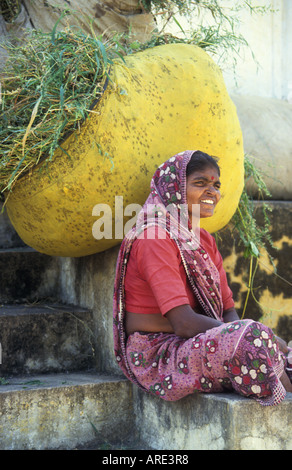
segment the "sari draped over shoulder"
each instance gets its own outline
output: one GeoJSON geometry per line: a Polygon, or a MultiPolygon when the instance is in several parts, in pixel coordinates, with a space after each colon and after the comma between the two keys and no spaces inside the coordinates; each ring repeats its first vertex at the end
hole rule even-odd
{"type": "Polygon", "coordinates": [[[285,369],[285,358],[280,352],[273,332],[262,324],[251,320],[242,320],[222,325],[188,339],[167,333],[153,333],[143,334],[138,331],[127,338],[125,330],[125,276],[132,245],[137,238],[143,237],[146,229],[155,226],[158,234],[166,232],[177,244],[188,280],[202,313],[223,322],[223,307],[219,273],[210,256],[200,244],[200,233],[195,220],[189,221],[186,194],[186,167],[194,151],[183,152],[172,157],[161,165],[156,171],[151,181],[150,194],[138,216],[136,224],[123,240],[118,256],[114,289],[113,316],[114,349],[117,362],[126,377],[145,391],[157,395],[166,400],[173,401],[195,392],[219,392],[228,389],[234,390],[242,395],[255,398],[263,405],[273,405],[281,402],[287,393],[279,379],[285,369]],[[208,282],[203,274],[208,269],[212,282],[208,282]]]}

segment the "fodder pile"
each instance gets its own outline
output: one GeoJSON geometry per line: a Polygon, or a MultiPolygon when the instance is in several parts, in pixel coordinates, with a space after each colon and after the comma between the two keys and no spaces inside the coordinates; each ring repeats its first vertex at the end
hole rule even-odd
{"type": "Polygon", "coordinates": [[[12,188],[19,177],[33,168],[42,160],[50,161],[57,147],[62,148],[62,141],[72,132],[80,128],[81,123],[93,112],[93,107],[102,94],[109,75],[109,70],[114,59],[164,44],[180,42],[196,45],[214,53],[219,46],[225,48],[227,43],[231,44],[234,38],[222,34],[210,28],[200,28],[192,33],[190,37],[185,36],[179,38],[170,34],[154,33],[149,41],[141,43],[125,33],[113,36],[110,40],[104,40],[102,36],[96,36],[93,31],[91,35],[75,27],[68,28],[63,31],[57,31],[58,21],[51,33],[34,30],[29,33],[19,43],[5,44],[8,54],[8,59],[0,76],[0,194],[12,188]]]}
{"type": "Polygon", "coordinates": [[[10,189],[19,176],[33,167],[43,158],[51,159],[56,149],[64,137],[80,127],[80,123],[90,114],[93,105],[103,93],[103,89],[113,57],[120,55],[118,43],[103,42],[101,38],[90,36],[79,30],[69,30],[58,32],[54,31],[50,34],[34,30],[21,44],[6,45],[9,55],[5,68],[1,75],[0,104],[0,184],[1,192],[10,189]]]}
{"type": "Polygon", "coordinates": [[[51,33],[33,30],[19,42],[5,45],[8,53],[8,59],[0,76],[0,194],[12,188],[18,178],[38,164],[40,160],[50,161],[57,147],[61,147],[62,141],[72,132],[80,128],[81,123],[93,112],[92,108],[102,94],[105,84],[109,77],[109,69],[115,58],[123,59],[124,56],[164,44],[179,42],[193,44],[213,52],[220,43],[224,45],[226,39],[211,30],[201,30],[194,32],[188,39],[186,36],[179,38],[170,34],[154,33],[151,39],[144,44],[132,39],[126,34],[115,35],[109,40],[104,40],[102,36],[90,35],[75,27],[68,28],[63,31],[57,31],[58,21],[51,33]]]}

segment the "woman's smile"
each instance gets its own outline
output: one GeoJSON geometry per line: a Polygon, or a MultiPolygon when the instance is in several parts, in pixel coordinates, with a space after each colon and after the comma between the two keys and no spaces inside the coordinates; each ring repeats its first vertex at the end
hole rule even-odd
{"type": "Polygon", "coordinates": [[[186,188],[187,194],[188,212],[191,219],[196,213],[196,206],[193,209],[193,205],[199,205],[200,207],[200,217],[203,218],[212,216],[214,212],[215,208],[221,197],[220,188],[221,185],[218,173],[215,167],[209,166],[202,170],[191,173],[187,178],[186,188]]]}

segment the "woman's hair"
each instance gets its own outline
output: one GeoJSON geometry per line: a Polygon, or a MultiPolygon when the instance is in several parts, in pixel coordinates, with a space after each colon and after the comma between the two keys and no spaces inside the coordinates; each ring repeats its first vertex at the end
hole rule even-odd
{"type": "Polygon", "coordinates": [[[219,177],[220,175],[220,169],[217,162],[218,158],[210,155],[201,151],[195,151],[192,155],[186,169],[186,175],[187,177],[194,172],[202,170],[208,167],[212,166],[217,170],[219,177]]]}

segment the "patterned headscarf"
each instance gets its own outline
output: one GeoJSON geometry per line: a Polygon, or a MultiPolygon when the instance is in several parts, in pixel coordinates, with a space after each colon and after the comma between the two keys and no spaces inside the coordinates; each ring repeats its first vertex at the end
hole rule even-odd
{"type": "Polygon", "coordinates": [[[125,297],[124,288],[126,268],[133,242],[144,234],[145,230],[151,227],[157,227],[167,232],[176,243],[180,252],[182,261],[189,281],[195,297],[203,313],[208,316],[222,321],[223,307],[220,286],[220,280],[218,271],[209,255],[200,244],[199,238],[192,229],[191,222],[185,214],[187,206],[186,183],[186,169],[194,150],[183,152],[175,155],[158,167],[151,181],[150,194],[137,218],[137,223],[126,236],[121,245],[117,262],[114,292],[114,302],[113,306],[114,314],[114,346],[116,359],[124,374],[131,380],[140,386],[130,369],[126,356],[126,336],[124,324],[125,316],[125,297]]]}

